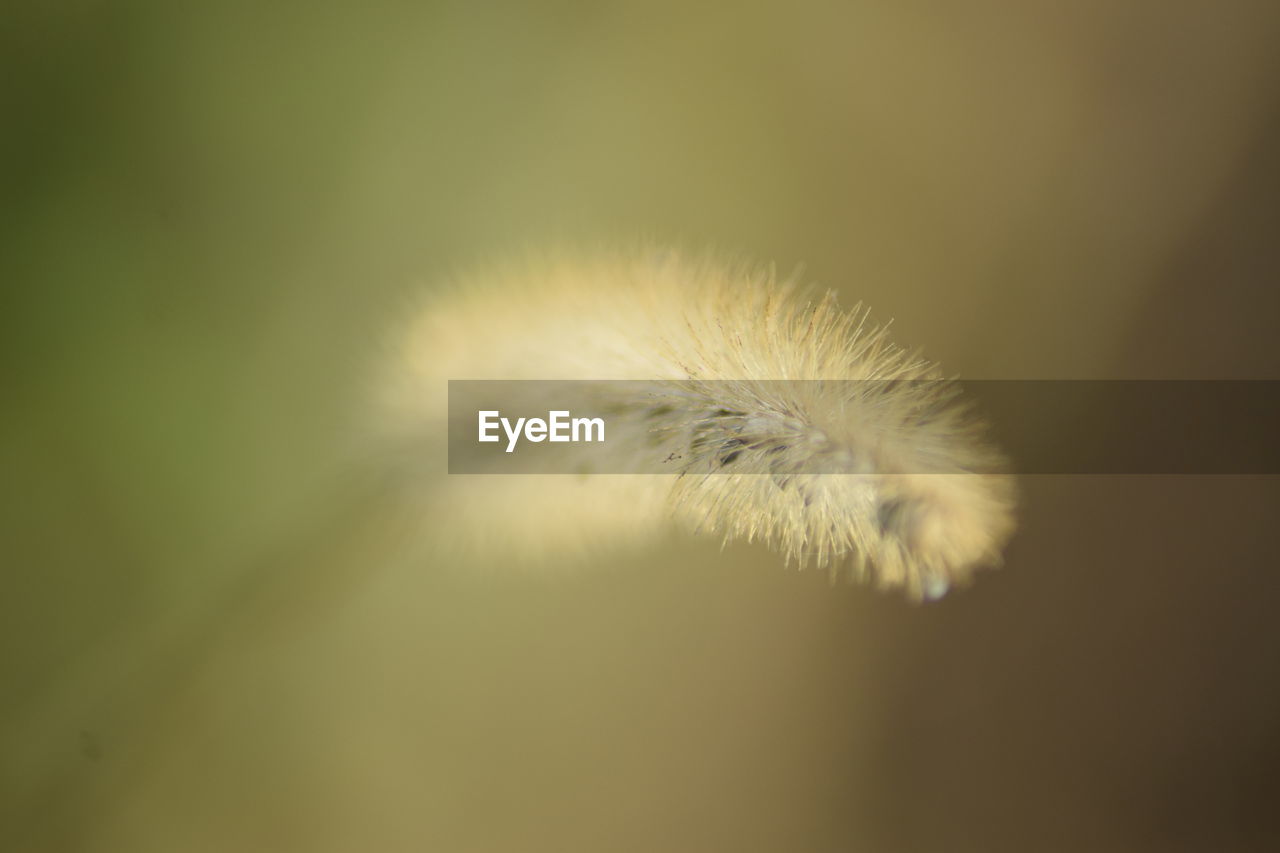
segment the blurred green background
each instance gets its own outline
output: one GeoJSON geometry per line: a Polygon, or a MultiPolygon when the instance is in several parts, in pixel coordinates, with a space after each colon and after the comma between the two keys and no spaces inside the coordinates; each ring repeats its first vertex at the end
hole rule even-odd
{"type": "Polygon", "coordinates": [[[0,423],[0,847],[16,850],[1262,850],[1275,843],[1280,710],[1275,480],[1235,478],[1029,478],[1024,524],[1004,571],[932,609],[785,570],[768,552],[684,540],[564,578],[469,576],[397,556],[396,531],[364,497],[354,426],[388,333],[423,291],[453,269],[529,246],[649,240],[746,252],[866,303],[907,342],[968,378],[1277,378],[1280,27],[1274,2],[672,3],[156,3],[70,0],[6,4],[0,14],[0,338],[4,415],[0,423]]]}

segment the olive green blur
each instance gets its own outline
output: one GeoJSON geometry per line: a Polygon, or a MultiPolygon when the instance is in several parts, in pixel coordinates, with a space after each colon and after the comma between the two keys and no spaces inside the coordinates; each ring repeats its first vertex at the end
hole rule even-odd
{"type": "Polygon", "coordinates": [[[686,537],[546,575],[519,567],[438,565],[387,497],[361,427],[371,379],[405,313],[451,271],[533,247],[658,243],[745,253],[864,303],[902,339],[966,378],[1279,378],[1280,9],[1272,0],[871,2],[200,3],[18,0],[0,12],[0,850],[105,853],[180,851],[1163,851],[1276,849],[1280,750],[1280,603],[1274,478],[1025,478],[1021,528],[1002,570],[929,607],[784,568],[770,551],[686,537]]]}

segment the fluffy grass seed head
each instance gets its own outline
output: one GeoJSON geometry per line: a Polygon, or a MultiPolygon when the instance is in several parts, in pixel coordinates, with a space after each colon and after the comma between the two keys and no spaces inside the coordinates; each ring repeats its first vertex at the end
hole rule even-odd
{"type": "Polygon", "coordinates": [[[858,309],[842,309],[832,294],[816,298],[766,269],[705,255],[691,260],[666,251],[535,256],[470,277],[433,296],[401,336],[384,386],[383,432],[396,445],[443,458],[448,379],[552,379],[645,380],[646,393],[609,401],[612,431],[629,436],[638,471],[655,452],[680,459],[679,475],[445,477],[442,462],[417,486],[436,534],[479,551],[500,547],[549,555],[603,542],[647,539],[673,520],[685,528],[733,539],[764,542],[795,564],[824,566],[923,598],[937,597],[981,566],[996,564],[1013,527],[1014,490],[999,454],[983,440],[983,428],[936,366],[897,346],[858,309]]]}

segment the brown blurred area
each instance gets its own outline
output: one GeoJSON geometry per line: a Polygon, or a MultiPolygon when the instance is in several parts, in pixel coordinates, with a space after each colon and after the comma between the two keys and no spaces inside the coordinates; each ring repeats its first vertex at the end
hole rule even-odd
{"type": "Polygon", "coordinates": [[[649,240],[745,251],[865,302],[907,342],[969,378],[1280,378],[1277,206],[1280,199],[1280,12],[1272,2],[624,4],[176,4],[70,0],[8,5],[1,14],[0,370],[6,414],[0,423],[0,849],[29,851],[373,850],[1258,851],[1280,847],[1280,568],[1274,531],[1280,484],[1268,477],[1024,477],[1022,526],[1001,570],[926,608],[782,567],[771,552],[688,538],[549,576],[517,567],[436,565],[412,555],[414,521],[389,510],[365,474],[353,425],[389,327],[447,271],[528,245],[649,240]]]}

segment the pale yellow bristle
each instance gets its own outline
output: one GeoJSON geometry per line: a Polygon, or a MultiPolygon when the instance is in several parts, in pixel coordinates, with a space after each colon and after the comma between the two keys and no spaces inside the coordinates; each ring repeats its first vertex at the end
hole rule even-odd
{"type": "Polygon", "coordinates": [[[832,295],[814,297],[765,269],[704,256],[689,260],[671,252],[643,252],[547,255],[489,269],[435,293],[399,337],[384,384],[378,431],[411,475],[402,478],[421,503],[423,526],[437,542],[465,552],[560,558],[603,546],[642,541],[675,524],[720,537],[764,542],[790,562],[839,569],[921,597],[935,597],[979,567],[996,563],[1013,527],[1013,486],[994,453],[935,366],[894,345],[858,308],[842,309],[832,295]],[[684,475],[565,475],[455,476],[443,473],[448,379],[650,380],[679,389],[677,404],[655,419],[651,398],[617,404],[638,434],[657,432],[685,457],[684,475]],[[814,383],[775,380],[886,380],[814,383]]]}

